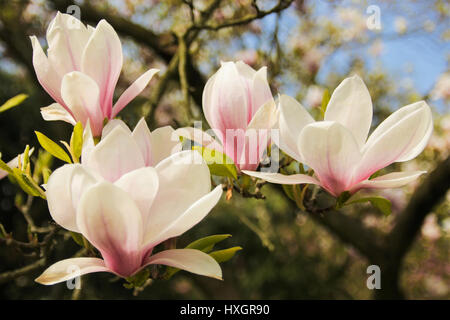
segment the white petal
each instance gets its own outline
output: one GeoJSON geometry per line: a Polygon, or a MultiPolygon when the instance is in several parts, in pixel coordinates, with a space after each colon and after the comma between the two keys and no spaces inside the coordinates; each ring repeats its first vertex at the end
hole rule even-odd
{"type": "Polygon", "coordinates": [[[132,136],[137,144],[142,154],[146,166],[151,166],[153,163],[152,139],[150,130],[144,118],[142,117],[132,132],[132,136]]]}
{"type": "MultiPolygon", "coordinates": [[[[19,155],[23,160],[23,154],[20,154],[8,162],[6,163],[8,167],[13,168],[17,168],[19,163],[19,155]]],[[[0,180],[7,176],[8,174],[8,172],[4,170],[0,169],[0,180]]],[[[34,151],[34,147],[29,150],[29,156],[31,156],[34,151]]],[[[1,157],[1,152],[0,154],[0,159],[1,157]]]]}
{"type": "Polygon", "coordinates": [[[53,66],[49,62],[47,57],[43,51],[37,37],[34,36],[30,37],[32,43],[33,53],[33,64],[38,80],[41,85],[50,96],[57,102],[64,105],[60,92],[61,80],[62,80],[61,76],[56,72],[53,66]]]}
{"type": "Polygon", "coordinates": [[[103,128],[101,137],[103,139],[110,133],[118,126],[122,127],[123,129],[131,135],[131,131],[127,125],[123,120],[117,119],[111,119],[113,120],[109,120],[107,123],[103,128]]]}
{"type": "Polygon", "coordinates": [[[95,80],[99,87],[100,91],[100,103],[104,115],[111,119],[112,109],[112,102],[114,90],[122,68],[123,60],[121,43],[119,37],[110,24],[108,24],[105,20],[101,20],[90,38],[86,46],[82,56],[82,65],[81,70],[95,80]]]}
{"type": "Polygon", "coordinates": [[[83,142],[81,158],[81,162],[84,164],[88,163],[88,159],[91,152],[94,149],[95,145],[92,132],[90,125],[90,124],[89,120],[84,128],[83,137],[83,142]]]}
{"type": "Polygon", "coordinates": [[[352,188],[351,192],[353,193],[361,189],[375,189],[392,188],[396,188],[401,187],[417,179],[422,174],[426,173],[426,171],[416,171],[412,172],[395,172],[380,176],[370,180],[366,180],[359,183],[352,188]]]}
{"type": "Polygon", "coordinates": [[[95,175],[96,174],[79,164],[68,165],[68,164],[56,169],[50,176],[46,186],[46,194],[49,211],[53,219],[60,225],[66,229],[76,232],[79,232],[76,222],[76,211],[81,197],[88,188],[98,182],[101,178],[95,175]]]}
{"type": "Polygon", "coordinates": [[[128,193],[117,187],[107,182],[101,182],[87,190],[81,198],[77,212],[77,224],[80,231],[101,253],[105,261],[107,267],[111,270],[123,276],[127,276],[132,274],[141,267],[142,255],[141,249],[143,232],[142,231],[142,219],[140,211],[128,193]]]}
{"type": "Polygon", "coordinates": [[[277,121],[276,116],[277,118],[277,111],[274,100],[269,100],[257,110],[255,114],[249,124],[247,130],[252,129],[271,129],[275,125],[277,121]]]}
{"type": "Polygon", "coordinates": [[[263,67],[257,71],[254,75],[252,80],[251,95],[251,103],[252,107],[250,113],[252,119],[262,106],[269,102],[274,102],[274,100],[267,79],[267,67],[263,67]]]}
{"type": "Polygon", "coordinates": [[[174,133],[175,131],[172,127],[168,126],[158,128],[151,132],[151,144],[152,160],[151,165],[154,166],[164,159],[182,150],[182,145],[177,135],[174,133]]]}
{"type": "Polygon", "coordinates": [[[246,174],[257,178],[262,179],[271,183],[282,184],[313,184],[320,185],[320,182],[314,178],[310,176],[303,174],[284,175],[284,174],[268,172],[260,172],[243,170],[242,172],[246,174]]]}
{"type": "Polygon", "coordinates": [[[92,258],[83,257],[79,258],[75,258],[67,259],[59,261],[52,265],[48,268],[37,278],[34,280],[37,282],[44,285],[51,285],[62,282],[81,276],[85,274],[97,272],[110,272],[106,266],[103,260],[96,258],[92,258]]]}
{"type": "Polygon", "coordinates": [[[210,192],[211,188],[210,175],[208,167],[204,162],[200,154],[196,151],[182,151],[167,158],[159,163],[156,167],[159,178],[159,190],[151,210],[149,222],[145,229],[147,234],[153,237],[169,226],[183,214],[195,202],[210,192]]]}
{"type": "Polygon", "coordinates": [[[275,138],[274,142],[280,149],[293,158],[298,161],[302,161],[300,153],[298,149],[298,141],[301,130],[307,125],[314,122],[314,120],[304,107],[292,97],[285,95],[281,95],[279,99],[279,117],[278,121],[279,137],[279,142],[275,138]]]}
{"type": "Polygon", "coordinates": [[[363,150],[363,158],[360,166],[358,170],[358,179],[365,180],[372,174],[378,170],[394,162],[405,161],[409,160],[417,156],[425,147],[431,135],[433,129],[432,116],[430,108],[424,101],[420,101],[401,108],[392,114],[378,126],[369,138],[363,150]]]}
{"type": "Polygon", "coordinates": [[[75,126],[76,122],[69,112],[63,107],[59,104],[58,103],[54,103],[46,107],[44,107],[40,109],[43,119],[47,121],[54,121],[61,120],[70,123],[75,126]]]}
{"type": "Polygon", "coordinates": [[[52,65],[59,74],[63,75],[71,71],[80,70],[81,66],[81,57],[90,35],[85,25],[79,20],[71,15],[58,12],[56,16],[52,21],[48,28],[46,37],[49,46],[48,53],[49,60],[52,65]]]}
{"type": "Polygon", "coordinates": [[[185,270],[189,272],[222,280],[222,272],[218,263],[209,255],[199,250],[189,249],[174,249],[170,250],[166,250],[149,257],[145,263],[147,264],[161,264],[185,270]]]}
{"type": "Polygon", "coordinates": [[[183,213],[163,228],[158,230],[153,225],[153,219],[150,223],[146,233],[144,241],[148,247],[153,247],[157,244],[167,239],[179,236],[197,224],[206,216],[219,201],[223,191],[221,184],[212,191],[194,203],[183,213]]]}
{"type": "Polygon", "coordinates": [[[303,158],[305,163],[314,170],[323,187],[336,196],[350,187],[355,166],[359,163],[361,156],[358,146],[351,132],[338,122],[321,121],[307,125],[302,131],[299,138],[299,149],[303,158]]]}
{"type": "Polygon", "coordinates": [[[127,88],[120,97],[115,104],[112,111],[112,117],[114,117],[130,102],[138,95],[143,91],[152,78],[160,69],[150,69],[139,77],[136,81],[127,88]]]}
{"type": "Polygon", "coordinates": [[[179,128],[175,130],[175,134],[180,137],[183,137],[201,145],[208,149],[212,150],[216,150],[223,153],[223,148],[221,144],[213,137],[206,132],[202,131],[201,129],[190,127],[182,127],[184,128],[179,128]]]}
{"type": "Polygon", "coordinates": [[[86,164],[102,175],[107,180],[113,182],[126,173],[145,166],[145,164],[140,150],[136,143],[129,133],[124,129],[122,127],[118,126],[101,141],[90,153],[86,164]]]}
{"type": "Polygon", "coordinates": [[[335,121],[340,123],[352,132],[352,133],[361,149],[364,144],[371,125],[373,111],[371,98],[368,90],[361,78],[355,75],[344,80],[341,83],[335,90],[332,95],[328,104],[325,114],[325,121],[335,121]]]}
{"type": "Polygon", "coordinates": [[[143,225],[147,225],[147,222],[151,207],[158,191],[159,183],[158,175],[155,168],[149,167],[145,167],[130,172],[124,175],[114,183],[116,185],[128,193],[135,202],[139,209],[142,215],[143,225]]]}
{"type": "Polygon", "coordinates": [[[76,121],[82,121],[83,125],[86,125],[88,119],[89,119],[92,131],[95,136],[99,136],[103,126],[103,115],[99,103],[99,89],[95,81],[88,76],[78,71],[74,71],[66,74],[63,78],[61,86],[61,91],[62,97],[65,103],[70,109],[76,121]]]}

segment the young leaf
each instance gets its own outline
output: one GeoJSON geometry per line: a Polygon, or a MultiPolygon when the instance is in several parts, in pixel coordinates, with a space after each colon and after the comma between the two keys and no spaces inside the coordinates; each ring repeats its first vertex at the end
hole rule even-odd
{"type": "Polygon", "coordinates": [[[83,236],[79,233],[70,231],[70,233],[73,239],[76,243],[82,247],[84,247],[84,243],[83,236]]]}
{"type": "Polygon", "coordinates": [[[242,250],[242,247],[236,246],[238,247],[227,248],[229,249],[220,250],[209,253],[209,255],[215,259],[218,263],[221,263],[229,260],[234,256],[236,252],[242,250]]]}
{"type": "Polygon", "coordinates": [[[77,162],[81,155],[83,142],[83,127],[81,122],[78,122],[74,127],[74,129],[71,137],[70,146],[72,150],[73,155],[76,159],[73,160],[77,162]]]}
{"type": "Polygon", "coordinates": [[[12,171],[13,171],[13,175],[16,181],[19,185],[23,191],[32,196],[41,196],[42,198],[41,192],[37,189],[36,188],[30,180],[21,170],[17,168],[13,168],[12,171]]]}
{"type": "Polygon", "coordinates": [[[9,173],[7,174],[12,174],[13,172],[11,168],[2,160],[0,158],[0,169],[1,169],[5,171],[9,173]]]}
{"type": "Polygon", "coordinates": [[[214,235],[205,237],[197,240],[193,242],[186,246],[186,248],[195,249],[201,250],[202,251],[206,253],[210,252],[213,249],[214,245],[232,236],[230,235],[232,234],[223,234],[221,235],[214,235]]]}
{"type": "Polygon", "coordinates": [[[204,147],[199,146],[195,146],[191,149],[196,150],[200,153],[207,164],[209,168],[212,175],[223,176],[233,178],[237,180],[237,170],[233,160],[224,154],[216,150],[212,150],[204,147]]]}
{"type": "Polygon", "coordinates": [[[369,202],[376,208],[380,210],[385,216],[389,216],[391,213],[391,203],[388,199],[378,196],[375,196],[371,197],[366,197],[358,199],[353,200],[347,203],[348,204],[358,203],[369,202]]]}
{"type": "Polygon", "coordinates": [[[47,151],[55,157],[63,161],[68,163],[72,163],[72,162],[68,154],[58,145],[53,141],[43,134],[37,131],[35,131],[36,135],[41,146],[47,151]]]}
{"type": "Polygon", "coordinates": [[[0,106],[0,113],[19,105],[20,104],[29,96],[25,94],[19,94],[12,98],[11,98],[4,103],[4,104],[0,106]]]}
{"type": "Polygon", "coordinates": [[[330,94],[328,90],[326,89],[325,88],[323,95],[321,104],[321,108],[320,108],[322,116],[324,117],[327,106],[330,99],[330,94]]]}

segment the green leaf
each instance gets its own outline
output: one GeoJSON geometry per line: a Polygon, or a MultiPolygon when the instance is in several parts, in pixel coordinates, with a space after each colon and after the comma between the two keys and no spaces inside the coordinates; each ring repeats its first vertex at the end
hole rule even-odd
{"type": "Polygon", "coordinates": [[[326,89],[325,88],[323,95],[321,104],[321,108],[320,108],[322,116],[324,117],[326,110],[328,104],[330,99],[330,94],[328,90],[326,89]]]}
{"type": "Polygon", "coordinates": [[[83,142],[83,127],[81,122],[78,122],[74,127],[74,129],[71,137],[70,146],[72,150],[73,154],[73,156],[77,159],[73,161],[78,161],[81,155],[83,142]]]}
{"type": "Polygon", "coordinates": [[[82,234],[75,232],[70,231],[70,233],[73,239],[76,243],[82,247],[84,247],[84,242],[82,234]]]}
{"type": "Polygon", "coordinates": [[[346,191],[343,191],[336,200],[336,208],[338,209],[342,207],[347,201],[348,200],[349,200],[351,196],[350,192],[346,191]]]}
{"type": "Polygon", "coordinates": [[[126,280],[129,283],[124,285],[127,289],[136,288],[143,286],[149,277],[150,275],[150,271],[146,268],[140,271],[132,276],[131,277],[127,277],[126,280]]]}
{"type": "Polygon", "coordinates": [[[32,196],[41,196],[41,195],[40,191],[36,189],[36,188],[26,175],[19,169],[17,168],[13,168],[13,175],[16,181],[19,185],[23,191],[32,196]]]}
{"type": "Polygon", "coordinates": [[[221,263],[229,260],[234,256],[236,252],[242,250],[242,247],[238,246],[237,247],[227,248],[229,249],[220,250],[209,253],[209,255],[215,259],[218,263],[221,263]]]}
{"type": "Polygon", "coordinates": [[[199,146],[195,146],[191,149],[196,150],[200,153],[207,164],[209,168],[212,175],[223,176],[233,178],[237,180],[237,170],[233,160],[224,154],[218,151],[199,146]]]}
{"type": "Polygon", "coordinates": [[[20,104],[26,99],[28,98],[28,95],[24,94],[19,94],[12,98],[11,98],[5,102],[1,107],[0,105],[0,113],[19,105],[20,104]]]}
{"type": "Polygon", "coordinates": [[[391,213],[391,205],[392,207],[390,200],[387,199],[379,196],[374,196],[372,197],[366,197],[353,200],[347,203],[348,204],[358,203],[369,202],[376,208],[382,212],[385,216],[389,216],[391,213]]]}
{"type": "Polygon", "coordinates": [[[288,196],[288,198],[294,201],[295,201],[295,195],[294,197],[293,187],[294,189],[295,185],[282,185],[282,188],[287,196],[288,196]]]}
{"type": "Polygon", "coordinates": [[[68,163],[72,163],[72,162],[68,154],[58,145],[53,141],[43,134],[37,131],[35,131],[36,135],[41,146],[47,151],[55,157],[63,161],[68,163]]]}
{"type": "MultiPolygon", "coordinates": [[[[209,253],[214,247],[214,245],[230,237],[230,234],[223,234],[219,235],[214,235],[205,237],[194,241],[184,248],[191,249],[196,249],[206,253],[209,253]]],[[[167,280],[171,278],[175,274],[181,270],[173,267],[167,267],[164,277],[167,280]]],[[[214,251],[216,252],[225,251],[221,250],[219,251],[214,251]]],[[[237,248],[239,247],[234,247],[237,248]]],[[[229,248],[232,249],[234,248],[229,248]]],[[[230,249],[225,249],[228,250],[230,249]]]]}
{"type": "Polygon", "coordinates": [[[232,234],[223,234],[221,235],[214,235],[205,237],[197,240],[193,242],[186,246],[186,248],[193,249],[197,249],[202,251],[206,253],[210,252],[213,249],[214,245],[232,236],[230,235],[232,234]]]}

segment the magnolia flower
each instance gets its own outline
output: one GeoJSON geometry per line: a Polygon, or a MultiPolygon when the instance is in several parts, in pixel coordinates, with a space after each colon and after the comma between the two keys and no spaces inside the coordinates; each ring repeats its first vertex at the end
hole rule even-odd
{"type": "Polygon", "coordinates": [[[131,134],[120,122],[105,128],[101,142],[87,150],[81,164],[69,164],[57,169],[50,177],[46,186],[46,193],[50,212],[54,220],[64,228],[82,234],[100,253],[103,259],[95,258],[73,258],[60,261],[49,267],[36,281],[48,285],[64,281],[87,273],[100,272],[110,272],[124,278],[134,275],[149,264],[161,264],[220,279],[222,274],[219,264],[210,256],[198,250],[188,249],[173,249],[152,253],[155,246],[168,239],[179,236],[202,220],[217,203],[222,193],[221,185],[211,191],[210,170],[196,151],[181,151],[169,156],[167,144],[173,131],[166,128],[161,128],[162,132],[149,132],[142,120],[131,134]],[[147,154],[151,154],[150,162],[145,161],[147,154]],[[156,166],[148,166],[149,162],[156,166]]]}
{"type": "Polygon", "coordinates": [[[62,120],[74,124],[80,120],[85,126],[88,120],[95,136],[99,136],[101,132],[105,118],[112,119],[131,101],[144,89],[158,69],[150,69],[138,78],[121,96],[113,106],[113,96],[123,63],[122,48],[120,40],[113,28],[105,20],[101,20],[95,28],[83,25],[80,21],[70,15],[58,12],[56,16],[49,25],[46,35],[48,45],[47,56],[45,54],[36,36],[31,37],[33,49],[33,63],[37,77],[41,85],[56,102],[47,107],[40,109],[44,120],[62,120]]]}
{"type": "Polygon", "coordinates": [[[269,132],[276,120],[276,113],[274,101],[267,81],[266,66],[256,71],[242,61],[235,62],[223,62],[220,68],[208,81],[203,92],[203,109],[205,117],[218,140],[205,133],[193,128],[182,128],[177,131],[179,135],[226,154],[230,158],[232,159],[239,170],[245,169],[252,170],[257,168],[269,141],[269,132]]]}
{"type": "Polygon", "coordinates": [[[298,161],[306,164],[314,170],[315,177],[302,174],[290,175],[245,171],[245,173],[274,183],[291,184],[309,183],[320,185],[334,196],[338,196],[345,191],[353,193],[363,188],[393,188],[402,186],[412,181],[426,171],[402,172],[393,172],[373,179],[369,179],[372,174],[394,162],[402,162],[415,158],[425,147],[431,135],[433,127],[431,110],[423,100],[398,109],[380,124],[367,139],[372,119],[372,102],[366,86],[359,77],[354,76],[344,80],[333,93],[326,110],[324,121],[315,122],[305,109],[294,99],[285,95],[281,96],[278,124],[280,132],[279,148],[298,161]]]}

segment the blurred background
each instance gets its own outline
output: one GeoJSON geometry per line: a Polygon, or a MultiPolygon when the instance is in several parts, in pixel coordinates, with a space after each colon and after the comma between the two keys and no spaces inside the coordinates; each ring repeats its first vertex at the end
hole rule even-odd
{"type": "MultiPolygon", "coordinates": [[[[181,127],[201,118],[201,95],[206,79],[217,70],[221,61],[242,60],[256,69],[266,65],[273,94],[284,93],[297,98],[313,114],[318,116],[324,90],[332,91],[345,76],[357,73],[362,77],[370,91],[374,107],[374,127],[399,107],[423,99],[433,108],[435,129],[427,148],[414,160],[393,165],[387,169],[432,170],[450,154],[450,3],[444,0],[414,1],[319,1],[222,0],[210,11],[206,12],[213,1],[112,0],[108,1],[76,1],[83,22],[94,26],[103,17],[115,28],[121,38],[124,52],[124,64],[115,97],[142,73],[152,67],[162,69],[145,91],[119,114],[132,128],[143,115],[152,129],[165,125],[181,127]],[[192,119],[187,118],[177,72],[171,66],[178,47],[174,33],[185,30],[193,20],[220,27],[200,29],[190,42],[187,63],[192,119]]],[[[65,233],[55,235],[53,249],[43,265],[8,281],[0,282],[0,297],[7,299],[123,299],[371,299],[375,293],[366,286],[367,268],[372,262],[358,248],[357,242],[345,241],[340,233],[317,216],[300,212],[279,188],[264,184],[261,190],[266,200],[246,199],[236,192],[229,201],[224,200],[198,225],[178,239],[179,246],[210,234],[229,233],[234,236],[223,243],[224,248],[239,244],[244,249],[223,265],[224,282],[180,272],[169,281],[155,280],[141,292],[125,289],[122,281],[108,274],[93,274],[82,277],[82,291],[75,293],[63,284],[45,287],[32,280],[53,262],[75,255],[81,248],[65,233]]],[[[39,147],[33,130],[39,130],[56,141],[69,139],[72,126],[62,122],[44,122],[38,109],[53,102],[38,83],[32,65],[30,35],[37,35],[45,51],[45,30],[57,11],[66,12],[72,1],[53,0],[45,1],[0,0],[0,104],[19,93],[30,95],[22,105],[0,114],[0,151],[5,162],[22,152],[26,144],[39,147]]],[[[421,221],[417,237],[411,239],[411,246],[404,256],[395,276],[403,297],[410,299],[450,299],[450,192],[421,221]]],[[[424,177],[404,188],[377,192],[392,201],[393,213],[387,217],[370,206],[363,204],[344,209],[345,216],[359,221],[362,227],[377,230],[381,235],[389,233],[424,177]]],[[[6,178],[0,181],[0,222],[15,239],[28,241],[27,222],[17,206],[23,203],[27,197],[6,178]]],[[[29,265],[38,259],[36,252],[18,249],[2,242],[0,246],[0,274],[29,265]]],[[[35,198],[29,212],[37,226],[46,226],[51,223],[45,200],[35,198]]],[[[62,164],[54,160],[53,169],[62,164]]]]}

